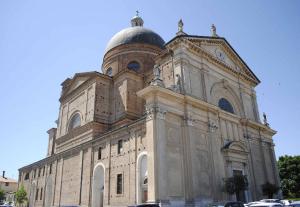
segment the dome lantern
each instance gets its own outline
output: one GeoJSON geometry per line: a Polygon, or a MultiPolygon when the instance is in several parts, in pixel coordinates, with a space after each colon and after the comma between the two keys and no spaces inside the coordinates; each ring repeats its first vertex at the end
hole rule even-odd
{"type": "Polygon", "coordinates": [[[143,19],[139,16],[139,12],[137,11],[136,10],[136,14],[131,20],[131,25],[132,27],[141,26],[142,27],[144,22],[143,19]]]}

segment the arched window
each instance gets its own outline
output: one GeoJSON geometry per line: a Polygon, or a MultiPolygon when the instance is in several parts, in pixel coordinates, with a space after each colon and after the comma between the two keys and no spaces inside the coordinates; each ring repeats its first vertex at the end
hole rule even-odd
{"type": "Polygon", "coordinates": [[[24,180],[28,180],[29,178],[29,173],[26,173],[25,176],[24,180]]]}
{"type": "Polygon", "coordinates": [[[140,64],[136,61],[131,61],[127,66],[127,68],[130,70],[134,70],[132,71],[138,72],[140,68],[140,64]]]}
{"type": "Polygon", "coordinates": [[[69,123],[68,131],[69,131],[75,128],[80,126],[81,124],[81,120],[80,115],[81,114],[77,113],[73,115],[69,123]]]}
{"type": "Polygon", "coordinates": [[[106,71],[106,73],[108,76],[112,76],[112,68],[110,66],[106,71]]]}
{"type": "Polygon", "coordinates": [[[231,104],[227,99],[223,98],[221,98],[218,103],[218,105],[221,109],[230,113],[234,113],[234,112],[233,108],[231,104]]]}

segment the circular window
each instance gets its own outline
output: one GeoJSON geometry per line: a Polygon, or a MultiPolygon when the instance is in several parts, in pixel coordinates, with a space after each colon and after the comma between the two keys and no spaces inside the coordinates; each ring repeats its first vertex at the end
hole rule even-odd
{"type": "Polygon", "coordinates": [[[108,76],[112,76],[112,68],[110,66],[106,71],[106,73],[108,76]]]}
{"type": "Polygon", "coordinates": [[[136,61],[131,61],[127,66],[128,69],[131,70],[135,71],[135,72],[139,71],[140,67],[140,64],[136,61]]]}

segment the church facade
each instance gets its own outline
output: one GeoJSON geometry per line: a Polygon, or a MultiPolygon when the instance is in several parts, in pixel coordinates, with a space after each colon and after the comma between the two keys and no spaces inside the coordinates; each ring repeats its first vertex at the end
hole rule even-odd
{"type": "Polygon", "coordinates": [[[261,185],[267,182],[279,185],[279,180],[272,137],[276,132],[269,127],[265,115],[261,123],[256,99],[255,86],[261,82],[226,40],[216,34],[216,28],[212,26],[212,36],[196,36],[186,34],[183,30],[183,22],[179,22],[177,35],[167,43],[156,33],[144,27],[142,18],[137,15],[131,19],[132,26],[121,31],[112,37],[107,46],[103,60],[102,73],[96,71],[76,73],[73,78],[67,78],[62,84],[62,89],[57,127],[48,130],[49,138],[47,157],[41,160],[19,169],[19,183],[24,186],[28,194],[29,206],[90,206],[94,207],[111,206],[127,206],[150,202],[159,203],[163,206],[204,206],[208,203],[227,200],[241,200],[246,202],[263,198],[261,185]],[[244,175],[249,187],[241,192],[228,194],[224,186],[225,180],[236,175],[244,175]]]}

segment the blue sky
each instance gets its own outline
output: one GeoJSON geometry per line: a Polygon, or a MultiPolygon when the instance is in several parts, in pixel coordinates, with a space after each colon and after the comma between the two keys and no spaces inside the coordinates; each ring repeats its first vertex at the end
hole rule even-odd
{"type": "Polygon", "coordinates": [[[236,0],[217,1],[213,0],[202,1],[198,0],[173,1],[141,1],[100,1],[50,0],[40,1],[26,0],[22,1],[0,0],[0,67],[1,77],[0,86],[1,90],[0,113],[0,171],[6,170],[7,176],[17,178],[17,169],[45,157],[46,153],[48,137],[47,130],[55,126],[54,122],[58,117],[60,85],[67,77],[71,77],[77,72],[100,70],[105,47],[110,38],[118,31],[129,26],[131,17],[135,15],[136,10],[140,10],[140,15],[144,20],[144,26],[153,30],[160,34],[165,41],[169,41],[176,33],[178,19],[183,18],[185,32],[194,35],[209,35],[212,22],[216,25],[218,35],[226,38],[262,82],[256,89],[260,113],[267,112],[269,122],[272,128],[278,131],[274,138],[277,157],[286,154],[293,155],[300,154],[300,130],[298,130],[300,113],[300,85],[299,81],[300,73],[300,45],[299,41],[300,33],[300,1],[292,0],[288,1],[236,0]]]}

